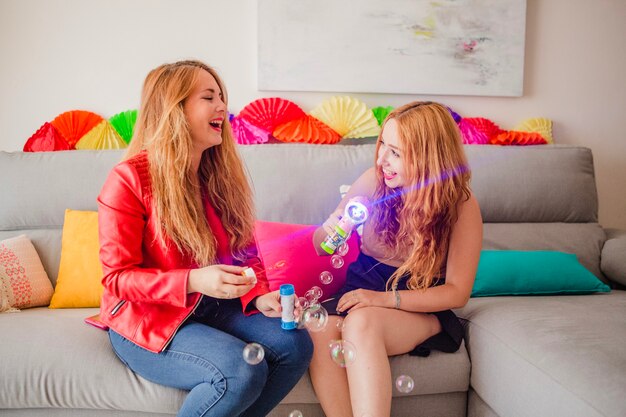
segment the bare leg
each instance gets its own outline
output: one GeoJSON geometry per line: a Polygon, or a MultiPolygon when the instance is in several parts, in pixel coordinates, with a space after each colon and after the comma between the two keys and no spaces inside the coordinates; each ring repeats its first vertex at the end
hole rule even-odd
{"type": "Polygon", "coordinates": [[[347,367],[347,372],[351,397],[351,402],[355,417],[372,416],[390,416],[392,391],[391,371],[388,356],[406,353],[425,340],[441,331],[441,327],[436,317],[430,314],[414,313],[398,310],[376,307],[366,307],[350,312],[346,318],[344,333],[344,339],[353,343],[357,351],[355,363],[347,367]]]}
{"type": "Polygon", "coordinates": [[[341,339],[342,335],[337,327],[337,322],[341,319],[337,316],[330,316],[325,330],[318,332],[309,332],[314,344],[314,351],[309,370],[314,389],[317,397],[327,417],[352,417],[352,410],[350,402],[350,394],[348,386],[348,381],[345,369],[341,367],[332,360],[329,349],[329,344],[332,340],[341,339]]]}

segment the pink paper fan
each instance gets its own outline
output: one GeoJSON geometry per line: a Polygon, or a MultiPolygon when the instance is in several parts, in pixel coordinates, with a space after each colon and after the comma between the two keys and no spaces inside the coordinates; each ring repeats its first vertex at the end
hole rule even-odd
{"type": "Polygon", "coordinates": [[[268,142],[270,134],[268,131],[254,125],[241,117],[233,117],[231,121],[230,121],[234,137],[237,143],[242,144],[259,144],[268,142]]]}
{"type": "Polygon", "coordinates": [[[515,145],[519,146],[526,145],[539,145],[547,143],[545,139],[538,133],[532,132],[508,131],[504,131],[497,135],[492,143],[500,145],[515,145]]]}
{"type": "Polygon", "coordinates": [[[305,113],[301,108],[291,101],[276,97],[272,98],[268,98],[258,99],[250,103],[242,109],[238,116],[245,119],[256,126],[264,129],[269,132],[273,132],[277,126],[288,122],[294,120],[304,117],[305,113]]]}
{"type": "Polygon", "coordinates": [[[23,152],[33,152],[54,151],[69,150],[72,148],[52,124],[46,122],[27,140],[23,148],[23,152]]]}
{"type": "Polygon", "coordinates": [[[458,124],[460,130],[462,135],[463,143],[466,144],[484,144],[488,143],[488,137],[486,133],[478,129],[472,124],[468,122],[464,119],[461,119],[458,124]]]}
{"type": "Polygon", "coordinates": [[[304,117],[279,125],[272,133],[275,138],[284,142],[302,142],[318,144],[335,144],[341,140],[341,136],[328,126],[312,116],[305,114],[304,117]]]}
{"type": "Polygon", "coordinates": [[[489,119],[478,117],[473,118],[464,118],[463,120],[464,122],[473,126],[479,131],[483,133],[487,136],[489,142],[499,134],[504,131],[496,124],[489,119]]]}

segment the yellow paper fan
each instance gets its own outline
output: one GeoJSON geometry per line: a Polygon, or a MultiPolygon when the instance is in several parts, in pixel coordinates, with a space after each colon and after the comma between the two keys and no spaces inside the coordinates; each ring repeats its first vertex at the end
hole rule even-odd
{"type": "Polygon", "coordinates": [[[124,148],[128,145],[120,136],[108,120],[103,120],[80,139],[76,144],[76,149],[84,150],[91,149],[119,149],[124,148]]]}
{"type": "Polygon", "coordinates": [[[358,138],[374,136],[378,136],[380,129],[378,123],[371,110],[362,102],[354,98],[346,96],[339,97],[337,95],[322,103],[310,112],[311,115],[329,126],[341,136],[345,138],[358,138]]]}
{"type": "Polygon", "coordinates": [[[512,130],[516,131],[531,132],[539,133],[545,139],[548,144],[553,144],[552,129],[552,120],[545,118],[531,118],[523,121],[513,128],[512,130]]]}

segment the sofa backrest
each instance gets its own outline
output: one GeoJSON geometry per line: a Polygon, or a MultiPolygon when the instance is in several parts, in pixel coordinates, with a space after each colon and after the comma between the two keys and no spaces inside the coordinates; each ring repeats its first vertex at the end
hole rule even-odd
{"type": "MultiPolygon", "coordinates": [[[[599,276],[599,251],[604,240],[604,233],[597,223],[598,204],[591,150],[583,147],[558,146],[508,147],[476,145],[465,147],[472,171],[472,188],[479,201],[485,225],[485,248],[516,249],[551,249],[577,253],[584,264],[599,276]]],[[[56,281],[60,256],[60,241],[65,209],[97,210],[96,198],[109,171],[122,157],[124,151],[63,151],[38,153],[0,152],[0,240],[23,233],[31,237],[53,282],[56,281]]],[[[245,145],[239,148],[251,180],[255,194],[258,218],[265,220],[292,223],[317,224],[322,223],[338,203],[340,185],[349,184],[374,163],[375,144],[349,145],[282,144],[245,145]]]]}

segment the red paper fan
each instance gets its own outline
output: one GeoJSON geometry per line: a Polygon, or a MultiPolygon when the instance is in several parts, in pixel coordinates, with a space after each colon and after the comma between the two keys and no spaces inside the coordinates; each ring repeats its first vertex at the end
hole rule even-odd
{"type": "Polygon", "coordinates": [[[284,142],[302,142],[320,144],[334,144],[340,141],[341,138],[338,133],[325,124],[313,117],[305,114],[305,116],[278,126],[272,133],[275,138],[284,142]]]}
{"type": "Polygon", "coordinates": [[[290,121],[304,117],[305,113],[299,106],[292,102],[278,97],[268,98],[258,99],[250,103],[242,109],[238,116],[243,118],[256,126],[264,129],[269,132],[273,132],[277,126],[284,124],[290,121]]]}
{"type": "Polygon", "coordinates": [[[539,145],[547,143],[545,139],[538,133],[532,132],[508,131],[504,131],[498,134],[492,143],[499,145],[539,145]]]}
{"type": "Polygon", "coordinates": [[[73,110],[61,114],[54,119],[51,123],[65,139],[72,149],[74,149],[76,143],[88,132],[103,120],[105,120],[100,116],[91,112],[79,110],[73,110]]]}
{"type": "Polygon", "coordinates": [[[504,131],[496,124],[489,119],[478,117],[473,118],[464,118],[462,119],[465,123],[470,124],[477,130],[485,135],[486,135],[488,142],[490,142],[499,134],[504,131]]]}
{"type": "Polygon", "coordinates": [[[46,122],[27,140],[23,148],[23,152],[32,152],[53,151],[70,150],[70,147],[66,140],[63,138],[52,124],[46,122]]]}

